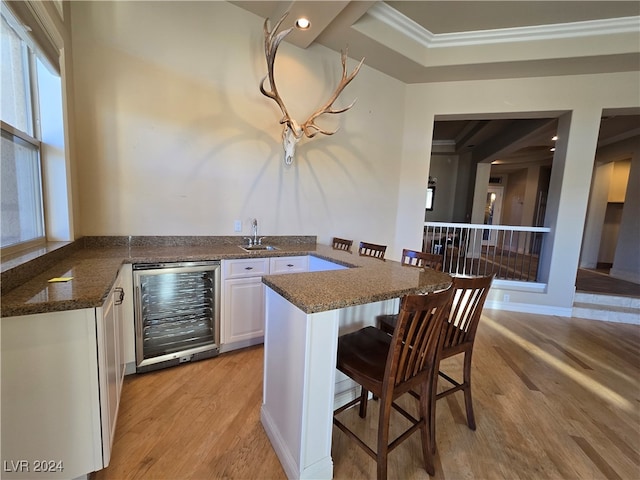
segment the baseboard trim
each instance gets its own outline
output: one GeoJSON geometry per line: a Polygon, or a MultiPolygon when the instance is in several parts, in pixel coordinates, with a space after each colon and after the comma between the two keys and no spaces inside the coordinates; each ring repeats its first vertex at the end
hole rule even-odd
{"type": "Polygon", "coordinates": [[[274,449],[278,457],[288,479],[298,479],[302,480],[309,479],[329,479],[333,478],[333,462],[331,456],[325,457],[301,471],[299,466],[291,454],[274,423],[269,413],[262,405],[260,414],[261,422],[274,449]]]}
{"type": "Polygon", "coordinates": [[[260,418],[261,416],[261,422],[286,474],[287,478],[292,479],[296,479],[300,478],[299,466],[291,454],[274,423],[270,415],[265,409],[264,405],[262,404],[260,418]]]}

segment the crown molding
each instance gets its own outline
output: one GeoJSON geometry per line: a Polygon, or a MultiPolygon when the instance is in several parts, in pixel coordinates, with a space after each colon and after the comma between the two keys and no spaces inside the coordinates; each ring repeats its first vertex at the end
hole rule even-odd
{"type": "Polygon", "coordinates": [[[383,2],[379,2],[367,11],[368,15],[410,38],[426,48],[435,48],[534,41],[618,34],[640,33],[640,16],[636,16],[565,23],[477,31],[436,34],[431,32],[383,2]]]}

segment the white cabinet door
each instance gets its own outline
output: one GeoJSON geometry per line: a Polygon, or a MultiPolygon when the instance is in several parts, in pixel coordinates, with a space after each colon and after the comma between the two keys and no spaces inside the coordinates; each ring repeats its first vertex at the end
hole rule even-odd
{"type": "Polygon", "coordinates": [[[223,290],[221,334],[221,344],[220,351],[223,352],[258,344],[263,342],[264,334],[264,287],[262,283],[262,275],[269,274],[269,258],[246,258],[244,259],[222,260],[223,290]]]}
{"type": "Polygon", "coordinates": [[[116,301],[119,297],[119,289],[115,285],[109,294],[105,303],[101,308],[97,309],[98,315],[98,346],[99,358],[100,402],[102,429],[102,446],[104,463],[105,467],[109,464],[111,449],[115,432],[116,421],[119,403],[122,369],[121,364],[120,345],[121,334],[116,301]]]}
{"type": "Polygon", "coordinates": [[[275,257],[270,259],[270,274],[296,273],[308,271],[308,255],[303,256],[287,257],[275,257]]]}
{"type": "Polygon", "coordinates": [[[128,296],[122,283],[120,274],[114,287],[114,311],[116,319],[116,323],[117,365],[117,376],[118,398],[120,398],[126,367],[125,334],[125,300],[128,296]]]}
{"type": "Polygon", "coordinates": [[[242,343],[237,347],[247,346],[253,343],[262,343],[264,334],[264,288],[261,277],[250,277],[225,280],[224,285],[224,301],[225,309],[223,335],[222,344],[242,343]]]}
{"type": "Polygon", "coordinates": [[[117,285],[123,289],[124,298],[122,299],[122,303],[119,307],[119,312],[121,331],[121,346],[120,350],[125,369],[125,374],[130,374],[135,373],[135,335],[134,316],[133,287],[132,264],[124,264],[121,268],[118,275],[117,285]]]}
{"type": "Polygon", "coordinates": [[[96,308],[0,318],[1,394],[1,427],[2,459],[8,461],[3,466],[2,479],[16,478],[61,479],[76,478],[103,468],[103,460],[98,371],[97,327],[96,308]],[[35,460],[56,460],[49,473],[19,472],[18,460],[28,460],[32,470],[35,460]]]}

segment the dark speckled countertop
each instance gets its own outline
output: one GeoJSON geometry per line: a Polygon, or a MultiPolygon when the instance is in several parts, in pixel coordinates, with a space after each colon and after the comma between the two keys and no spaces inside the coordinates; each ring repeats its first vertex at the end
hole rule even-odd
{"type": "Polygon", "coordinates": [[[334,250],[329,246],[318,245],[311,254],[337,263],[354,267],[340,270],[278,275],[270,275],[263,277],[263,283],[308,314],[401,297],[406,294],[421,293],[447,288],[451,282],[451,277],[447,274],[430,269],[403,266],[397,261],[388,260],[384,261],[368,257],[362,257],[357,254],[334,250]]]}
{"type": "Polygon", "coordinates": [[[304,255],[309,254],[350,267],[343,270],[264,276],[263,282],[306,313],[312,313],[398,297],[408,293],[422,293],[448,287],[451,279],[448,275],[434,271],[400,266],[399,262],[390,260],[384,261],[335,250],[330,247],[313,243],[301,243],[277,244],[280,250],[272,251],[246,252],[235,244],[183,245],[156,246],[143,244],[132,246],[102,246],[97,242],[93,245],[89,242],[86,247],[72,249],[41,272],[34,275],[14,288],[2,294],[1,312],[3,317],[87,308],[94,308],[102,305],[115,281],[120,267],[125,263],[179,262],[304,255]],[[74,277],[69,282],[49,284],[48,280],[55,277],[74,277]]]}

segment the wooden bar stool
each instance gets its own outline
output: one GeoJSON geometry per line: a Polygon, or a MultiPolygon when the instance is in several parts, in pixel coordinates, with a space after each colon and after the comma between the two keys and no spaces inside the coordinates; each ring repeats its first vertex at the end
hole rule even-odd
{"type": "Polygon", "coordinates": [[[333,249],[346,251],[350,253],[351,253],[351,249],[353,242],[353,240],[344,239],[337,237],[333,237],[332,244],[333,249]]]}
{"type": "Polygon", "coordinates": [[[384,261],[384,258],[387,246],[364,242],[360,242],[359,249],[359,256],[367,256],[377,258],[384,261]]]}
{"type": "MultiPolygon", "coordinates": [[[[481,277],[454,277],[452,286],[453,292],[452,302],[443,329],[443,345],[439,355],[438,370],[441,360],[460,354],[464,354],[462,380],[458,381],[442,371],[438,371],[438,375],[446,380],[453,386],[437,394],[436,401],[460,390],[464,391],[464,396],[467,424],[470,429],[475,430],[476,426],[472,402],[471,387],[471,361],[476,332],[487,295],[495,275],[481,277]]],[[[381,331],[393,336],[397,321],[397,316],[391,315],[379,315],[377,318],[381,331]]],[[[434,440],[431,448],[435,448],[435,423],[431,425],[432,430],[431,435],[434,440]]],[[[435,400],[432,405],[435,411],[435,400]]]]}
{"type": "Polygon", "coordinates": [[[401,260],[401,265],[425,268],[431,268],[438,271],[442,271],[442,256],[435,254],[407,249],[403,249],[401,260]]]}
{"type": "MultiPolygon", "coordinates": [[[[401,260],[403,266],[423,268],[432,268],[438,271],[442,271],[442,256],[408,249],[403,249],[401,260]]],[[[396,324],[398,314],[387,314],[383,315],[378,315],[376,318],[378,327],[387,333],[392,334],[396,324]]]]}
{"type": "MultiPolygon", "coordinates": [[[[454,277],[452,304],[443,328],[443,344],[438,361],[438,366],[441,360],[460,354],[464,355],[463,364],[462,381],[458,382],[442,371],[438,371],[439,375],[454,386],[436,395],[437,400],[463,389],[468,428],[475,430],[476,426],[472,403],[471,386],[471,362],[475,338],[484,305],[494,277],[493,275],[478,277],[454,277]]],[[[432,427],[432,434],[435,443],[435,423],[432,427]]]]}
{"type": "Polygon", "coordinates": [[[437,380],[437,361],[442,342],[441,333],[451,299],[452,289],[423,295],[407,295],[403,299],[396,330],[391,337],[375,327],[370,326],[338,338],[337,368],[362,386],[360,397],[335,410],[333,422],[377,462],[377,479],[382,480],[387,478],[387,455],[417,430],[421,431],[422,446],[425,468],[431,476],[435,473],[433,454],[435,448],[432,444],[431,434],[435,411],[431,405],[435,398],[435,388],[437,380]],[[363,419],[366,415],[368,391],[380,399],[376,452],[367,445],[337,417],[340,413],[356,404],[360,404],[359,414],[363,419]],[[418,420],[395,402],[399,397],[415,389],[421,391],[418,420]],[[412,426],[389,443],[389,425],[392,408],[411,422],[412,426]]]}

